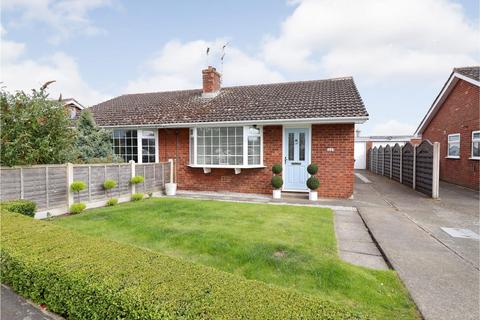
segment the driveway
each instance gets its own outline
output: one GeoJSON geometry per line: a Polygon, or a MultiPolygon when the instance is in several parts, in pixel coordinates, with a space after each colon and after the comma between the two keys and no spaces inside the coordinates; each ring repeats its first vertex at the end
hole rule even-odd
{"type": "Polygon", "coordinates": [[[480,235],[479,216],[479,197],[477,192],[444,183],[440,187],[440,200],[433,200],[392,180],[364,171],[357,171],[371,182],[367,183],[362,179],[357,178],[353,202],[382,250],[409,290],[424,317],[428,319],[480,319],[479,302],[479,259],[480,251],[479,240],[453,237],[443,230],[442,227],[467,229],[480,235]]]}

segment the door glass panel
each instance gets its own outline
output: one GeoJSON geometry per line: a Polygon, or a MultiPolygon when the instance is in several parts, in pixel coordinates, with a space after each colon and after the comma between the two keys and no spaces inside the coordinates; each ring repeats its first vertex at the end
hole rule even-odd
{"type": "Polygon", "coordinates": [[[288,160],[293,161],[294,159],[294,133],[289,133],[288,136],[288,160]]]}
{"type": "Polygon", "coordinates": [[[305,134],[304,132],[300,132],[299,135],[299,160],[301,161],[305,161],[305,134]]]}

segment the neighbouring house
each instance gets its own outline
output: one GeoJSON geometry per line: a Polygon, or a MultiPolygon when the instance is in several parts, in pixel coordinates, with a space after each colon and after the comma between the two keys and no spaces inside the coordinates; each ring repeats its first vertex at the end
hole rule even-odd
{"type": "Polygon", "coordinates": [[[367,121],[368,115],[352,77],[321,80],[229,87],[221,88],[221,76],[212,66],[202,71],[203,89],[123,95],[91,107],[95,118],[100,126],[113,129],[114,151],[127,161],[133,160],[139,163],[165,161],[171,158],[176,160],[177,183],[179,189],[190,190],[259,193],[271,193],[271,166],[276,163],[283,164],[284,191],[307,191],[306,181],[309,176],[306,170],[309,163],[317,163],[319,167],[318,177],[321,183],[319,196],[346,198],[352,196],[354,180],[354,125],[367,121]]]}
{"type": "Polygon", "coordinates": [[[455,68],[420,124],[416,132],[421,138],[440,143],[440,179],[449,182],[473,189],[479,190],[480,178],[479,170],[480,154],[480,104],[479,100],[480,90],[480,66],[455,68]]]}
{"type": "Polygon", "coordinates": [[[380,136],[361,136],[358,129],[355,136],[354,156],[355,162],[355,169],[366,169],[367,165],[367,153],[369,149],[376,147],[385,146],[389,145],[393,147],[395,144],[399,144],[401,146],[408,142],[415,144],[419,144],[418,140],[415,136],[411,135],[402,135],[380,136]]]}
{"type": "Polygon", "coordinates": [[[64,106],[69,113],[71,119],[75,119],[77,116],[85,107],[76,100],[73,98],[66,98],[68,99],[64,99],[60,100],[61,104],[62,102],[64,106]]]}

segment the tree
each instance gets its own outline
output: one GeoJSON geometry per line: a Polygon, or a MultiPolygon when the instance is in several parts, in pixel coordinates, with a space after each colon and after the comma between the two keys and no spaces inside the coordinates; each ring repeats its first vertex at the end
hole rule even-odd
{"type": "Polygon", "coordinates": [[[111,139],[111,132],[97,126],[91,112],[88,110],[83,110],[80,115],[77,121],[75,147],[77,157],[76,161],[89,163],[96,162],[113,162],[118,160],[113,151],[111,139]]]}
{"type": "Polygon", "coordinates": [[[72,159],[73,153],[73,144],[75,137],[68,114],[61,102],[48,99],[45,84],[40,90],[34,90],[29,94],[22,91],[10,93],[2,89],[0,93],[0,118],[1,140],[0,163],[7,166],[64,163],[72,159]]]}

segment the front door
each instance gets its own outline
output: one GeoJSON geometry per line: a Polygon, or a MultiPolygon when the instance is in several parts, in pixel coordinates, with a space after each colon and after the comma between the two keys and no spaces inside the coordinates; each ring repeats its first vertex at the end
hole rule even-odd
{"type": "Polygon", "coordinates": [[[284,189],[289,190],[296,190],[303,191],[307,190],[306,183],[308,177],[307,168],[310,156],[310,145],[309,128],[285,128],[284,141],[284,189]]]}

